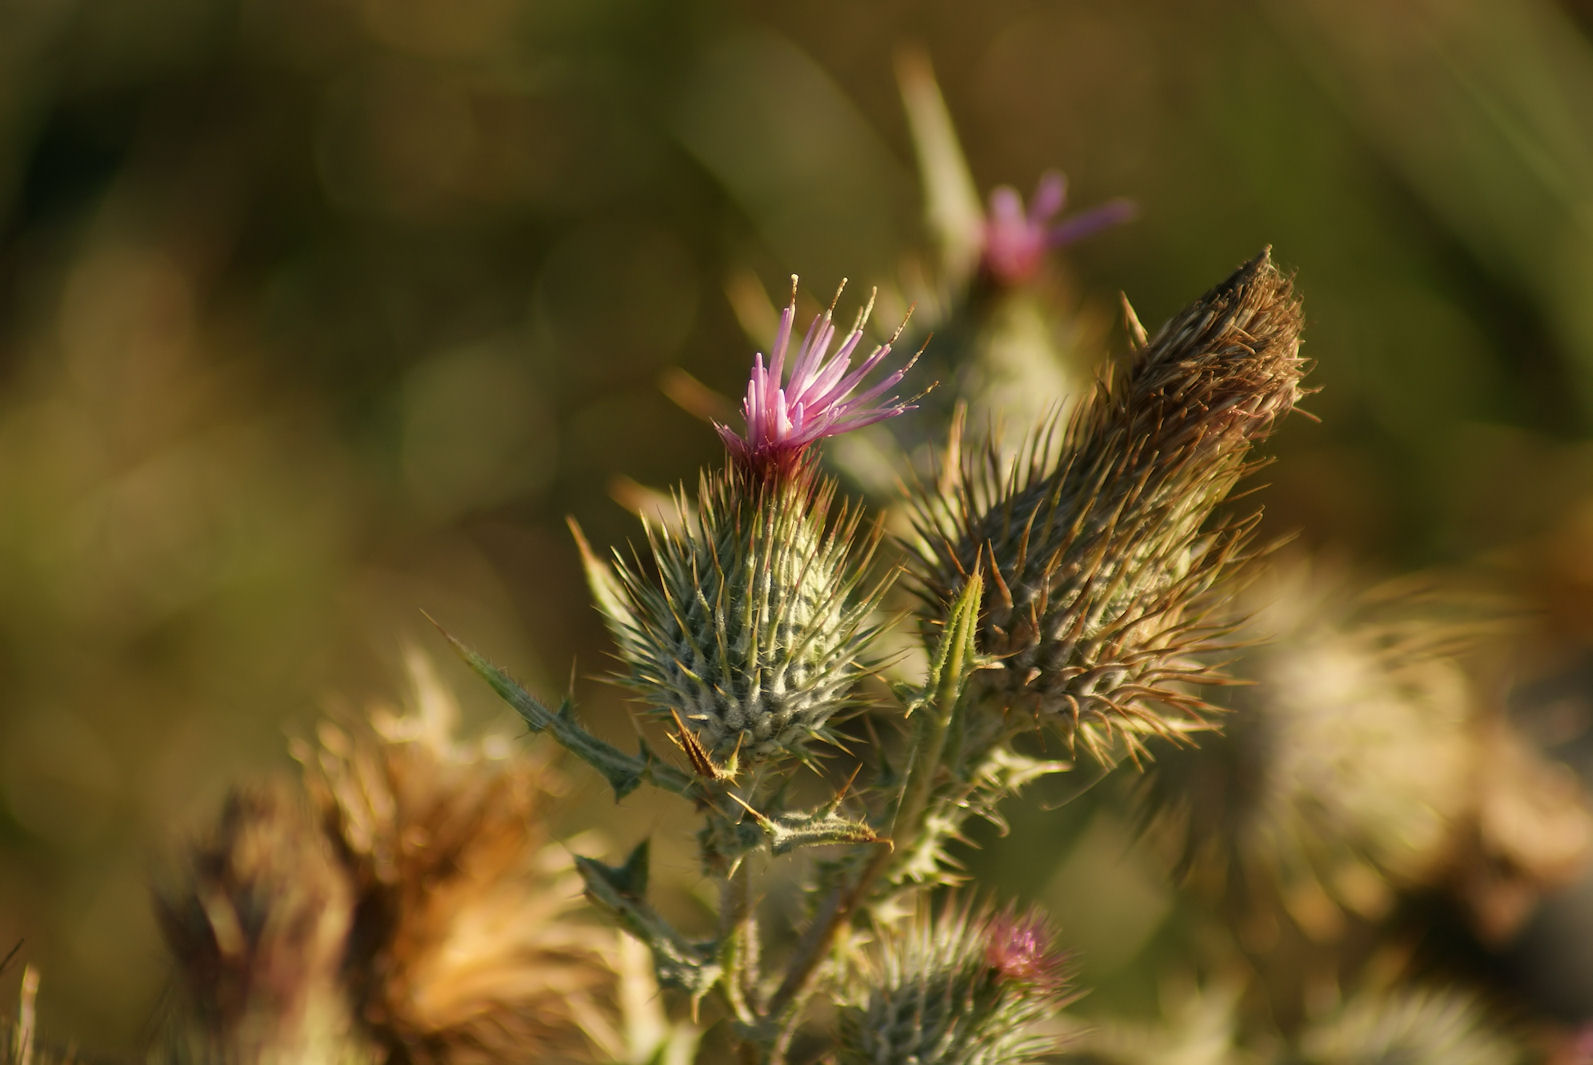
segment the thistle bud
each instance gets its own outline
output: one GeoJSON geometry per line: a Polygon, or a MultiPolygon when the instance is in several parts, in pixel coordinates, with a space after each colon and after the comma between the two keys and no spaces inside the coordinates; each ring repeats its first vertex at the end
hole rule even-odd
{"type": "Polygon", "coordinates": [[[1282,558],[1237,598],[1236,610],[1247,618],[1237,634],[1247,646],[1233,667],[1248,682],[1231,697],[1232,714],[1221,735],[1160,760],[1141,785],[1146,820],[1172,844],[1191,887],[1231,907],[1238,928],[1256,935],[1276,936],[1280,906],[1300,929],[1322,943],[1341,937],[1346,914],[1376,917],[1389,911],[1401,892],[1446,888],[1460,892],[1483,939],[1498,942],[1513,935],[1542,895],[1580,873],[1593,843],[1593,815],[1575,779],[1546,758],[1495,709],[1452,652],[1485,630],[1471,595],[1446,602],[1441,588],[1417,597],[1404,585],[1399,598],[1344,595],[1345,575],[1282,558]]]}
{"type": "Polygon", "coordinates": [[[860,535],[857,512],[844,513],[827,523],[835,486],[806,475],[757,482],[735,471],[704,477],[695,509],[680,501],[680,519],[674,528],[647,530],[656,576],[618,560],[618,594],[603,605],[628,671],[623,679],[662,715],[677,714],[716,761],[766,761],[784,752],[799,753],[809,739],[828,739],[827,722],[848,702],[857,680],[870,669],[862,656],[874,632],[869,619],[884,590],[884,582],[860,593],[860,571],[877,542],[877,532],[860,535]]]}
{"type": "Polygon", "coordinates": [[[1000,706],[1062,725],[1070,738],[1101,756],[1115,736],[1137,748],[1146,733],[1174,733],[1199,722],[1203,704],[1186,690],[1186,681],[1213,678],[1195,658],[1221,631],[1206,619],[1207,592],[1231,568],[1246,542],[1246,522],[1208,524],[1214,509],[1248,468],[1250,451],[1298,401],[1305,364],[1297,354],[1302,313],[1289,285],[1264,253],[1176,317],[1119,373],[1109,373],[1057,442],[1049,429],[1038,433],[1020,461],[1012,463],[993,448],[972,457],[946,478],[950,488],[921,502],[923,583],[933,611],[951,599],[974,571],[985,575],[980,649],[999,658],[1000,668],[985,674],[988,693],[1000,706]]]}
{"type": "Polygon", "coordinates": [[[729,468],[703,478],[695,507],[678,500],[679,520],[669,529],[648,529],[652,572],[617,558],[617,574],[587,556],[588,574],[628,670],[623,679],[663,715],[678,715],[715,762],[765,761],[783,752],[800,753],[809,739],[828,740],[827,722],[846,705],[857,680],[869,670],[862,655],[874,632],[868,621],[886,586],[861,591],[861,571],[878,541],[877,531],[861,535],[856,511],[830,517],[835,485],[817,476],[809,449],[821,439],[881,421],[911,409],[911,404],[886,394],[902,379],[911,362],[865,387],[864,382],[891,352],[890,342],[879,346],[853,370],[850,361],[872,307],[871,300],[832,356],[834,304],[814,319],[794,353],[790,351],[797,282],[793,276],[792,300],[783,312],[768,363],[757,354],[743,407],[746,435],[716,426],[729,451],[729,468]]]}
{"type": "Polygon", "coordinates": [[[1068,1001],[1061,957],[1052,947],[1044,919],[1037,912],[972,913],[969,908],[947,907],[939,916],[881,930],[874,959],[853,976],[852,999],[840,1012],[840,1061],[852,1065],[1019,1065],[1056,1053],[1058,1040],[1042,1027],[1068,1001]]]}

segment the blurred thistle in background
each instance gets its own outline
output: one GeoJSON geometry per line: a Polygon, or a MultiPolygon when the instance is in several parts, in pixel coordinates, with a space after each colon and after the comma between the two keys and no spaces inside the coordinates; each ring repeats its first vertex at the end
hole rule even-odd
{"type": "MultiPolygon", "coordinates": [[[[934,261],[977,271],[984,188],[1030,183],[1062,164],[1084,209],[1126,194],[1140,218],[1048,257],[1018,286],[989,285],[962,333],[940,328],[921,369],[944,382],[924,408],[968,394],[1017,432],[1084,387],[1108,341],[1112,292],[1125,288],[1150,322],[1266,243],[1285,249],[1308,291],[1321,427],[1286,435],[1267,478],[1265,534],[1288,530],[1367,571],[1483,565],[1535,612],[1491,679],[1514,728],[1586,777],[1593,675],[1593,455],[1585,441],[1593,421],[1593,13],[1577,0],[1067,4],[812,6],[331,0],[0,4],[0,659],[0,944],[45,969],[42,1027],[108,1052],[138,1044],[165,990],[146,886],[153,856],[202,831],[231,782],[281,758],[283,731],[307,734],[327,696],[363,705],[396,687],[399,646],[426,607],[517,658],[543,688],[599,666],[606,646],[561,522],[573,512],[599,543],[622,540],[629,518],[608,499],[616,476],[668,484],[717,452],[658,391],[659,376],[677,363],[723,394],[740,387],[745,275],[899,277],[934,322],[912,159],[931,172],[948,156],[922,134],[926,81],[908,78],[906,121],[887,57],[907,42],[927,52],[971,166],[926,190],[934,261]],[[1040,299],[1075,311],[1060,323],[1038,313],[1040,299]]],[[[1565,952],[1591,922],[1583,886],[1541,908],[1536,888],[1511,913],[1518,936],[1468,960],[1496,990],[1584,1022],[1593,1012],[1593,963],[1565,952]]],[[[1081,959],[1099,975],[1176,924],[1161,867],[1096,861],[1091,888],[1055,900],[1066,933],[1116,937],[1081,959]],[[1146,900],[1129,921],[1107,910],[1126,898],[1146,900]]],[[[1123,828],[1102,794],[982,857],[993,881],[1049,900],[1123,828]]],[[[1100,1010],[1144,1004],[1156,965],[1140,959],[1137,980],[1087,980],[1100,1010]]],[[[618,697],[595,690],[585,714],[627,736],[618,697]]],[[[489,694],[461,685],[467,723],[502,717],[489,694]]],[[[1374,866],[1420,843],[1424,826],[1389,850],[1374,836],[1374,866]]],[[[1320,1035],[1313,1061],[1349,1036],[1320,1035]]],[[[23,968],[0,970],[5,1000],[23,968]]]]}

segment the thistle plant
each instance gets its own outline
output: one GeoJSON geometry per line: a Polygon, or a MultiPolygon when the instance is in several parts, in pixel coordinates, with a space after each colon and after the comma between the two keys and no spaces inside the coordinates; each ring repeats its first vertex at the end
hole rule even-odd
{"type": "Polygon", "coordinates": [[[987,579],[981,614],[981,648],[998,662],[980,684],[997,713],[1059,723],[1070,739],[1103,758],[1117,739],[1136,752],[1144,734],[1175,734],[1201,722],[1202,701],[1187,686],[1221,679],[1199,659],[1222,636],[1223,624],[1208,620],[1209,594],[1244,555],[1250,526],[1244,520],[1211,521],[1214,510],[1248,469],[1250,451],[1301,398],[1300,312],[1289,283],[1262,253],[1141,345],[1128,369],[1110,373],[1065,428],[1045,427],[1031,440],[1025,461],[1011,465],[994,448],[975,453],[941,478],[950,490],[923,497],[925,597],[943,602],[977,572],[987,579]]]}
{"type": "Polygon", "coordinates": [[[1147,813],[1174,842],[1193,890],[1230,909],[1236,922],[1277,926],[1280,909],[1314,938],[1331,938],[1344,923],[1342,910],[1374,917],[1388,910],[1400,886],[1436,884],[1471,829],[1476,791],[1467,784],[1488,771],[1478,744],[1485,732],[1480,702],[1429,616],[1401,617],[1386,605],[1357,608],[1299,559],[1278,559],[1264,578],[1244,589],[1233,606],[1247,618],[1238,634],[1247,645],[1235,665],[1251,683],[1232,693],[1233,716],[1222,733],[1197,747],[1170,752],[1142,780],[1147,813]]]}
{"type": "Polygon", "coordinates": [[[376,1046],[357,1030],[352,1005],[342,993],[343,950],[354,921],[354,888],[339,867],[330,841],[320,832],[306,803],[284,786],[235,791],[228,799],[212,835],[191,847],[187,868],[157,893],[157,913],[172,954],[181,959],[179,1016],[169,1028],[167,1054],[173,1062],[307,1063],[338,1065],[377,1061],[376,1046]]]}
{"type": "Polygon", "coordinates": [[[213,829],[194,844],[157,893],[157,913],[177,966],[178,994],[151,1061],[235,1065],[346,1065],[398,1061],[427,1065],[460,1065],[513,1060],[680,1060],[668,1047],[687,1045],[656,1024],[657,1045],[638,1046],[616,1004],[615,944],[578,913],[579,882],[569,855],[547,836],[548,807],[564,785],[544,759],[490,736],[466,743],[455,738],[457,709],[419,658],[413,660],[417,708],[401,712],[373,711],[369,725],[348,729],[326,723],[315,740],[294,745],[305,778],[235,791],[213,829]]]}
{"type": "Polygon", "coordinates": [[[697,840],[705,872],[720,885],[717,924],[707,933],[680,930],[647,901],[649,858],[645,840],[620,864],[578,860],[589,899],[652,949],[659,984],[685,992],[696,1017],[709,1010],[729,1021],[726,1037],[745,1061],[786,1061],[793,1047],[824,1039],[808,1012],[819,987],[836,987],[846,1000],[836,1038],[841,1061],[963,1063],[1040,1059],[1054,1050],[1060,984],[1040,917],[954,908],[904,927],[892,915],[925,907],[924,892],[958,880],[954,843],[1028,783],[1072,767],[1026,755],[1014,741],[1039,727],[1104,756],[1119,737],[1138,755],[1150,735],[1184,733],[1205,705],[1191,686],[1218,676],[1205,657],[1223,629],[1205,616],[1221,583],[1245,554],[1249,524],[1212,515],[1251,464],[1251,451],[1300,397],[1299,309],[1289,283],[1263,254],[1193,305],[1110,373],[1061,433],[1041,428],[1024,466],[1003,472],[993,448],[914,489],[918,537],[892,545],[897,566],[871,570],[881,538],[856,505],[836,505],[837,484],[821,469],[822,440],[911,412],[900,391],[912,362],[892,363],[900,329],[858,361],[871,303],[835,349],[834,303],[819,313],[793,351],[796,285],[767,356],[756,354],[743,406],[744,432],[719,424],[726,463],[701,475],[694,499],[677,492],[674,522],[645,530],[644,549],[603,562],[577,531],[591,591],[618,645],[619,679],[682,751],[677,764],[646,743],[629,755],[588,732],[569,703],[550,709],[461,642],[454,646],[528,721],[601,772],[621,799],[647,784],[690,799],[703,821],[697,840]],[[884,743],[816,806],[797,803],[794,774],[824,769],[819,755],[855,741],[838,727],[850,707],[867,714],[871,730],[906,731],[903,743],[884,743]],[[792,875],[774,859],[808,846],[835,848],[798,889],[807,897],[805,925],[786,937],[766,930],[758,912],[766,878],[792,875]],[[890,685],[872,681],[886,629],[921,640],[923,674],[890,685]],[[906,569],[918,594],[909,618],[881,612],[896,568],[906,569]]]}
{"type": "MultiPolygon", "coordinates": [[[[1157,1065],[1505,1064],[1523,1057],[1467,994],[1368,979],[1402,969],[1403,951],[1351,951],[1340,934],[1351,916],[1373,921],[1454,880],[1486,935],[1518,924],[1539,892],[1575,873],[1593,844],[1593,815],[1462,678],[1425,614],[1403,629],[1359,625],[1276,575],[1289,572],[1258,538],[1259,511],[1239,503],[1271,437],[1308,394],[1295,281],[1263,250],[1149,333],[1125,299],[1118,358],[1056,296],[1050,254],[1132,217],[1121,198],[1060,221],[1067,185],[1058,171],[1042,177],[1027,207],[1012,186],[979,197],[924,61],[906,60],[901,72],[936,251],[917,290],[873,292],[844,329],[836,320],[845,285],[796,332],[805,297],[795,277],[771,337],[758,337],[737,423],[713,422],[724,457],[686,483],[629,545],[595,549],[571,519],[590,595],[614,643],[614,680],[640,709],[637,746],[616,746],[585,724],[572,695],[550,705],[452,634],[448,646],[520,716],[531,737],[458,736],[457,707],[420,665],[413,708],[325,726],[292,746],[300,776],[236,789],[156,889],[156,915],[175,964],[171,1010],[146,1061],[186,1065],[488,1065],[495,1062],[997,1065],[1052,1061],[1157,1065]],[[1143,816],[1178,839],[1176,910],[1204,909],[1163,1017],[1106,1028],[1074,1015],[1079,966],[1046,912],[970,883],[969,841],[1041,786],[1078,796],[1110,774],[1136,771],[1143,816]],[[650,839],[567,834],[572,775],[595,771],[629,812],[660,791],[695,821],[696,876],[670,899],[657,886],[650,839]],[[867,436],[898,442],[888,499],[851,492],[883,483],[836,441],[867,436]],[[1289,921],[1312,943],[1284,962],[1273,949],[1289,921]],[[914,308],[888,334],[873,330],[875,303],[914,308]]],[[[36,971],[30,967],[2,1065],[57,1060],[35,1031],[36,971]]]]}

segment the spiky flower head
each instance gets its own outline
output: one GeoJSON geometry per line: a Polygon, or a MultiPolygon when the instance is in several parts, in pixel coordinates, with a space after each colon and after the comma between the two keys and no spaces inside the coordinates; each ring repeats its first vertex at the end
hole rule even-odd
{"type": "Polygon", "coordinates": [[[316,742],[294,752],[306,766],[306,783],[355,891],[355,920],[344,965],[357,1014],[395,1059],[422,1065],[478,1065],[505,1060],[586,1060],[612,1030],[613,971],[602,954],[606,936],[582,918],[579,879],[567,852],[548,836],[549,805],[563,784],[547,765],[500,736],[462,743],[453,737],[456,706],[421,670],[421,711],[375,715],[373,727],[350,732],[325,725],[316,742]]]}
{"type": "Polygon", "coordinates": [[[1179,865],[1200,888],[1262,925],[1276,926],[1280,905],[1308,934],[1336,939],[1345,909],[1374,915],[1388,906],[1395,886],[1413,886],[1447,873],[1464,814],[1474,800],[1474,713],[1463,673],[1444,653],[1438,618],[1352,611],[1336,580],[1317,577],[1302,561],[1279,561],[1264,580],[1244,589],[1234,606],[1247,617],[1238,633],[1248,646],[1233,668],[1249,682],[1229,699],[1233,712],[1221,735],[1165,759],[1146,777],[1143,791],[1149,817],[1181,850],[1179,865]]]}
{"type": "Polygon", "coordinates": [[[851,1001],[842,1008],[839,1025],[841,1063],[862,1065],[1021,1065],[1055,1053],[1058,1040],[1043,1027],[1068,1000],[1061,956],[1054,949],[1043,917],[1037,911],[993,913],[949,903],[940,914],[881,929],[874,957],[853,976],[851,1001]]]}
{"type": "Polygon", "coordinates": [[[1020,192],[1011,186],[1000,186],[992,190],[983,227],[980,270],[983,275],[1001,285],[1018,285],[1030,279],[1039,271],[1047,252],[1133,218],[1136,210],[1131,200],[1115,199],[1059,222],[1052,221],[1066,205],[1066,177],[1058,171],[1049,171],[1041,177],[1026,213],[1020,192]]]}
{"type": "Polygon", "coordinates": [[[755,481],[734,470],[704,476],[695,505],[678,499],[678,521],[670,528],[648,528],[651,566],[617,557],[614,571],[587,554],[588,575],[627,669],[623,678],[660,716],[678,715],[717,763],[766,761],[783,753],[801,753],[809,739],[828,739],[827,722],[848,703],[858,679],[870,670],[865,653],[875,631],[870,619],[885,588],[885,580],[863,589],[862,573],[878,541],[877,530],[861,533],[857,511],[831,516],[834,485],[805,476],[755,481]]]}
{"type": "Polygon", "coordinates": [[[887,394],[902,380],[914,359],[865,388],[865,381],[890,355],[901,328],[887,342],[876,347],[854,370],[851,362],[874,304],[872,295],[833,355],[830,350],[837,332],[833,317],[836,299],[814,319],[794,353],[789,350],[796,311],[797,279],[793,274],[791,300],[782,312],[767,366],[762,353],[757,353],[743,405],[746,430],[744,437],[725,425],[715,425],[739,468],[761,474],[788,472],[800,463],[809,446],[821,439],[874,424],[913,408],[911,402],[887,394]]]}
{"type": "Polygon", "coordinates": [[[1410,890],[1443,889],[1458,893],[1483,940],[1500,942],[1515,934],[1542,895],[1581,873],[1593,842],[1593,814],[1573,774],[1547,760],[1495,707],[1453,655],[1456,647],[1476,638],[1484,625],[1473,588],[1459,594],[1401,584],[1398,596],[1344,593],[1345,575],[1299,559],[1280,558],[1236,599],[1245,649],[1232,668],[1248,682],[1233,692],[1223,734],[1163,758],[1142,782],[1145,818],[1174,851],[1189,888],[1229,907],[1239,927],[1276,936],[1280,908],[1305,935],[1320,942],[1339,942],[1347,914],[1378,918],[1410,890]]]}
{"type": "Polygon", "coordinates": [[[935,617],[975,571],[985,574],[980,649],[999,658],[1000,668],[981,674],[990,697],[1000,706],[1062,725],[1069,738],[1102,756],[1117,737],[1136,750],[1147,733],[1174,733],[1198,723],[1204,704],[1185,687],[1189,681],[1218,679],[1194,657],[1222,633],[1205,615],[1212,587],[1235,563],[1246,541],[1246,522],[1207,524],[1214,510],[1248,467],[1250,451],[1299,400],[1305,364],[1298,354],[1301,313],[1290,284],[1264,253],[1177,316],[1140,350],[1125,372],[1108,374],[1060,436],[1043,430],[1016,462],[991,447],[946,472],[942,488],[924,494],[919,522],[924,544],[920,577],[935,617]]]}
{"type": "Polygon", "coordinates": [[[1051,990],[1059,986],[1064,977],[1060,956],[1052,946],[1052,935],[1045,917],[1037,910],[1020,911],[1011,906],[989,917],[985,930],[985,963],[1002,980],[1051,990]]]}
{"type": "Polygon", "coordinates": [[[182,978],[184,1008],[171,1025],[161,1061],[210,1065],[372,1065],[377,1061],[430,1065],[478,1065],[507,1060],[590,1060],[620,1052],[609,934],[582,920],[579,877],[567,852],[547,837],[547,805],[563,784],[549,768],[499,736],[459,743],[451,733],[458,711],[421,659],[413,660],[419,712],[376,712],[369,727],[346,731],[326,724],[315,743],[299,743],[294,753],[306,769],[302,792],[283,783],[230,797],[214,835],[193,848],[186,871],[158,896],[156,909],[182,978]]]}

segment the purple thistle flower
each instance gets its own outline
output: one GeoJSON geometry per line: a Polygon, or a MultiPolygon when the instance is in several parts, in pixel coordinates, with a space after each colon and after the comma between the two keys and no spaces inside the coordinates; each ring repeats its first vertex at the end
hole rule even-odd
{"type": "Polygon", "coordinates": [[[888,419],[915,407],[898,396],[880,399],[904,378],[917,357],[865,389],[862,383],[889,355],[902,327],[853,369],[850,360],[873,308],[873,295],[834,354],[829,350],[837,331],[832,319],[834,303],[813,320],[791,360],[788,380],[785,373],[796,306],[797,277],[793,274],[791,303],[783,310],[767,366],[761,353],[757,355],[743,405],[747,429],[744,438],[725,425],[715,426],[739,465],[758,472],[790,469],[813,442],[888,419]]]}
{"type": "Polygon", "coordinates": [[[985,963],[1001,981],[1025,983],[1043,989],[1055,989],[1064,979],[1062,955],[1051,948],[1051,938],[1045,919],[1034,910],[1021,914],[1009,908],[990,918],[985,930],[985,963]]]}
{"type": "Polygon", "coordinates": [[[985,221],[980,265],[983,273],[1003,285],[1016,285],[1028,280],[1038,271],[1048,250],[1074,242],[1106,228],[1130,220],[1136,212],[1135,204],[1125,199],[1115,199],[1055,224],[1051,221],[1062,209],[1066,200],[1066,178],[1059,171],[1048,171],[1041,178],[1026,214],[1019,191],[1010,186],[999,186],[991,192],[989,213],[985,221]]]}

